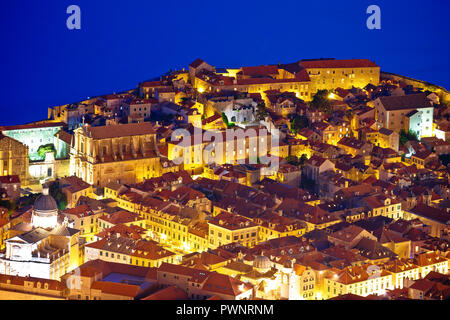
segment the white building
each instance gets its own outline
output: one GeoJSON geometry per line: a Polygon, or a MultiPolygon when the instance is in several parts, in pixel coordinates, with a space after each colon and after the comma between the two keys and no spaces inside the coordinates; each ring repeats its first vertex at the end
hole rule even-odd
{"type": "Polygon", "coordinates": [[[419,93],[417,94],[411,94],[403,96],[396,96],[380,97],[375,100],[367,103],[376,109],[376,113],[375,117],[378,123],[383,127],[398,132],[402,129],[413,131],[418,133],[419,138],[433,135],[433,112],[434,108],[432,100],[428,99],[425,93],[419,93]]]}
{"type": "Polygon", "coordinates": [[[59,217],[57,203],[49,194],[48,188],[44,188],[43,195],[38,198],[35,202],[30,226],[31,230],[6,240],[6,252],[0,255],[0,274],[15,275],[25,277],[29,276],[33,277],[59,280],[61,276],[79,266],[79,244],[78,242],[79,230],[68,228],[66,220],[63,225],[57,221],[59,217]]]}
{"type": "Polygon", "coordinates": [[[239,126],[244,127],[247,125],[254,125],[256,121],[256,114],[257,104],[251,97],[246,99],[239,99],[226,101],[225,103],[215,103],[214,108],[220,113],[224,113],[227,118],[229,123],[233,123],[239,126]]]}

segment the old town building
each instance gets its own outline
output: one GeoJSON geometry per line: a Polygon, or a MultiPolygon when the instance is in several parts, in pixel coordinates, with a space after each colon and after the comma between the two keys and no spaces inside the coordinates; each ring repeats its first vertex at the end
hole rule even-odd
{"type": "Polygon", "coordinates": [[[74,139],[74,143],[71,148],[70,171],[70,175],[75,175],[90,184],[97,186],[104,186],[110,182],[129,183],[134,183],[141,182],[146,178],[150,178],[159,175],[160,169],[160,164],[156,146],[156,133],[151,124],[147,123],[139,124],[123,124],[98,127],[93,127],[86,125],[75,130],[74,139]]]}

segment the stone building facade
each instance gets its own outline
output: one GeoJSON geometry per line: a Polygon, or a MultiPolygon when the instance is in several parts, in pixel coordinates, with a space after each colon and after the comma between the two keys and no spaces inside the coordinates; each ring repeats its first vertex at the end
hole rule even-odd
{"type": "Polygon", "coordinates": [[[133,124],[126,124],[110,125],[98,127],[93,127],[86,125],[75,130],[74,135],[74,142],[71,147],[70,158],[70,175],[74,175],[86,182],[93,185],[102,187],[112,182],[123,183],[139,183],[146,179],[159,176],[161,171],[160,166],[160,159],[157,154],[156,141],[156,133],[150,123],[137,123],[133,124]]]}
{"type": "Polygon", "coordinates": [[[0,176],[13,175],[18,175],[23,186],[27,184],[28,178],[28,168],[29,164],[28,151],[28,147],[20,142],[12,138],[8,137],[4,135],[0,131],[0,176]]]}

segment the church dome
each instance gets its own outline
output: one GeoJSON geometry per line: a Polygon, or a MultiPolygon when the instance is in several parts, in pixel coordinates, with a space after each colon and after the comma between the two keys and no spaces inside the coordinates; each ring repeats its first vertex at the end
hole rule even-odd
{"type": "Polygon", "coordinates": [[[36,199],[32,216],[32,223],[34,228],[40,227],[46,229],[57,227],[58,208],[57,204],[53,197],[49,193],[49,189],[46,187],[44,187],[42,195],[36,199]]]}
{"type": "Polygon", "coordinates": [[[271,268],[271,263],[270,259],[267,256],[261,255],[260,256],[256,256],[253,263],[253,267],[254,267],[257,269],[263,270],[267,270],[271,268]]]}
{"type": "Polygon", "coordinates": [[[44,191],[44,194],[37,198],[34,204],[34,209],[37,211],[53,211],[58,209],[57,203],[56,202],[52,196],[48,194],[48,190],[49,189],[43,189],[47,191],[47,192],[44,191]]]}

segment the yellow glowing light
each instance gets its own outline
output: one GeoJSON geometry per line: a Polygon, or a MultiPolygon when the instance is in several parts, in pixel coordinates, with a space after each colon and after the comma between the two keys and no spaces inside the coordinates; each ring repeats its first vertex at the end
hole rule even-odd
{"type": "Polygon", "coordinates": [[[198,87],[198,92],[201,93],[205,92],[204,91],[204,88],[200,87],[199,89],[198,87]]]}
{"type": "Polygon", "coordinates": [[[190,244],[189,244],[185,242],[183,242],[183,248],[181,248],[185,250],[183,251],[190,251],[190,244]]]}
{"type": "Polygon", "coordinates": [[[335,99],[336,97],[334,93],[330,93],[328,96],[328,99],[335,99]]]}

